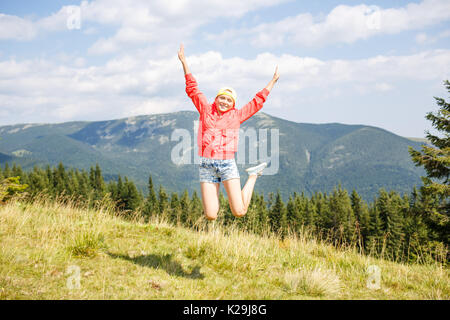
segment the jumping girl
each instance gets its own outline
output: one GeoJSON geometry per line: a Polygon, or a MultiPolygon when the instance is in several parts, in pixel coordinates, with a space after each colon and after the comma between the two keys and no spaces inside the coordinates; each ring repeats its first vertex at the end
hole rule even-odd
{"type": "Polygon", "coordinates": [[[252,195],[256,180],[268,164],[264,162],[254,167],[246,169],[249,175],[247,182],[241,191],[240,178],[234,157],[237,151],[240,125],[261,109],[269,93],[279,78],[278,67],[276,69],[272,79],[264,89],[256,94],[252,100],[239,110],[235,109],[236,93],[232,88],[226,87],[219,90],[213,103],[209,104],[205,96],[198,90],[196,81],[187,65],[183,45],[181,45],[178,55],[183,67],[186,81],[186,93],[192,100],[200,115],[198,134],[198,144],[200,160],[199,174],[203,207],[207,220],[216,220],[219,209],[219,194],[220,182],[222,182],[227,193],[231,210],[235,217],[241,217],[246,214],[252,195]]]}

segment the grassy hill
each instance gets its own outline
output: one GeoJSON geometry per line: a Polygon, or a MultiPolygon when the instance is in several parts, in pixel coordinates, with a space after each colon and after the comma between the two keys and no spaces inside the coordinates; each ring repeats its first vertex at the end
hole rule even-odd
{"type": "Polygon", "coordinates": [[[337,249],[314,239],[307,234],[303,234],[301,238],[287,238],[282,241],[273,236],[260,237],[230,229],[221,229],[213,225],[196,231],[170,225],[160,220],[144,223],[134,218],[125,219],[112,212],[107,205],[100,206],[95,210],[88,210],[73,202],[60,204],[43,199],[32,204],[13,201],[0,208],[0,299],[450,299],[449,270],[439,265],[404,265],[360,255],[350,248],[337,249]],[[376,266],[380,272],[379,289],[372,281],[371,266],[376,266]],[[368,282],[375,286],[369,289],[368,282]]]}

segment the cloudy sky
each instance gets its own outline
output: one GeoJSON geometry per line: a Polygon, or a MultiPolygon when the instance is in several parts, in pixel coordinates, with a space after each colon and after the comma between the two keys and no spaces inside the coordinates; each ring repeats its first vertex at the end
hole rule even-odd
{"type": "Polygon", "coordinates": [[[238,107],[245,103],[267,84],[278,64],[281,77],[262,110],[272,115],[297,122],[361,124],[377,126],[403,136],[422,137],[431,126],[424,117],[427,112],[438,110],[433,96],[449,98],[442,81],[450,78],[450,0],[396,1],[346,1],[342,0],[300,1],[278,0],[154,0],[36,1],[32,0],[0,1],[0,125],[23,123],[52,123],[79,120],[107,120],[149,114],[195,109],[184,91],[184,75],[176,54],[180,44],[184,42],[188,63],[202,90],[211,102],[220,86],[233,86],[238,94],[238,107]]]}

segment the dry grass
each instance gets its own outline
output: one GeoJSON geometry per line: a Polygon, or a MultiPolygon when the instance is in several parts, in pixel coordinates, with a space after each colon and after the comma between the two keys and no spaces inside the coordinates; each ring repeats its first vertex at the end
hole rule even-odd
{"type": "Polygon", "coordinates": [[[272,235],[261,237],[230,228],[225,230],[211,224],[198,232],[171,225],[161,219],[154,219],[146,224],[135,215],[119,216],[106,201],[99,203],[96,209],[86,209],[86,204],[66,199],[64,203],[47,200],[43,197],[30,205],[17,200],[0,207],[0,299],[449,299],[450,285],[448,269],[438,265],[404,265],[360,255],[351,248],[338,250],[315,239],[305,231],[300,237],[289,237],[282,241],[272,235]],[[368,289],[369,268],[372,264],[380,269],[379,289],[368,289]]]}

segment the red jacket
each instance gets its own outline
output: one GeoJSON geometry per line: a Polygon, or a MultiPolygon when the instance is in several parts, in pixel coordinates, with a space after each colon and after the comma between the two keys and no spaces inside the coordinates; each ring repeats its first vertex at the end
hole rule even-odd
{"type": "Polygon", "coordinates": [[[197,140],[199,152],[199,156],[215,159],[233,159],[238,148],[239,130],[240,124],[248,119],[262,108],[269,92],[266,88],[256,94],[254,98],[238,111],[234,107],[225,113],[219,114],[216,108],[215,102],[211,104],[208,103],[206,97],[198,90],[197,83],[192,74],[186,74],[186,93],[192,100],[200,115],[200,120],[197,140]]]}

